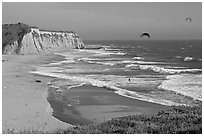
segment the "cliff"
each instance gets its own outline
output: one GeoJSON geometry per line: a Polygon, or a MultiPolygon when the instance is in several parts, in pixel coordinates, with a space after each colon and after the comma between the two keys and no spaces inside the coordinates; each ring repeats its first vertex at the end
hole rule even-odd
{"type": "MultiPolygon", "coordinates": [[[[47,50],[58,47],[60,48],[62,47],[69,48],[80,49],[84,48],[84,44],[81,39],[77,36],[77,34],[71,31],[51,31],[41,30],[36,27],[30,27],[29,31],[27,31],[22,34],[21,33],[23,32],[18,32],[17,36],[18,35],[19,37],[17,38],[13,38],[16,39],[11,41],[13,42],[4,42],[4,40],[5,38],[1,38],[3,39],[2,43],[2,53],[4,54],[17,55],[36,54],[45,50],[47,50]],[[19,35],[20,33],[22,35],[20,36],[19,35]]],[[[4,36],[4,32],[2,35],[2,37],[4,36]]],[[[8,35],[9,33],[7,32],[6,34],[8,35]]],[[[7,36],[7,37],[11,38],[8,36],[7,36]]]]}

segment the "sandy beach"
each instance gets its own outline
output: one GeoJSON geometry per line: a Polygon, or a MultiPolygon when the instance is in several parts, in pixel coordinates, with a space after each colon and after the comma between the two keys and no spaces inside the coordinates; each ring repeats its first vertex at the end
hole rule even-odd
{"type": "Polygon", "coordinates": [[[203,91],[202,78],[203,68],[202,62],[203,58],[202,49],[202,2],[195,2],[133,2],[80,2],[59,1],[53,2],[6,2],[2,3],[2,74],[2,134],[202,134],[202,97],[203,91]]]}
{"type": "Polygon", "coordinates": [[[48,89],[48,82],[53,80],[54,78],[28,73],[34,70],[39,66],[46,64],[53,60],[54,56],[53,52],[48,52],[46,53],[42,53],[38,55],[3,55],[2,64],[2,103],[3,101],[2,110],[2,122],[3,132],[11,131],[15,131],[17,132],[25,130],[31,130],[46,131],[55,130],[59,128],[64,129],[70,127],[70,125],[100,123],[109,120],[114,117],[145,113],[153,113],[160,110],[167,108],[166,106],[135,100],[120,96],[105,88],[99,88],[91,86],[84,86],[71,89],[67,91],[63,91],[63,94],[66,98],[66,104],[54,100],[59,96],[57,96],[58,92],[48,89]],[[51,97],[47,99],[49,93],[51,97]],[[51,109],[50,103],[53,107],[51,109]]]}
{"type": "Polygon", "coordinates": [[[70,125],[58,120],[52,116],[52,109],[46,99],[47,97],[47,84],[52,78],[39,76],[32,74],[28,71],[35,70],[36,66],[41,65],[50,57],[49,53],[45,53],[44,55],[40,54],[41,55],[27,55],[23,56],[19,55],[3,55],[2,60],[2,131],[5,133],[9,131],[19,132],[25,130],[33,130],[46,131],[55,130],[61,127],[61,129],[70,127],[70,125]]]}
{"type": "Polygon", "coordinates": [[[169,108],[168,106],[132,99],[116,94],[113,90],[86,85],[75,87],[70,89],[66,89],[66,86],[60,86],[61,92],[56,90],[60,88],[49,88],[48,82],[58,80],[54,78],[28,73],[34,71],[39,65],[48,64],[52,61],[58,59],[62,59],[51,53],[44,53],[46,54],[32,55],[28,55],[24,56],[20,55],[3,55],[2,62],[2,80],[3,78],[2,87],[2,123],[3,133],[28,131],[52,132],[56,130],[69,128],[73,125],[79,125],[96,124],[104,122],[116,117],[140,114],[153,114],[169,108]]]}

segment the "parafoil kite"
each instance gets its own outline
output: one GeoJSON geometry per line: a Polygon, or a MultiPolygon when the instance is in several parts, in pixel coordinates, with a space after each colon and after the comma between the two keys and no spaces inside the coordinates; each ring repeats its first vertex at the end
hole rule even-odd
{"type": "Polygon", "coordinates": [[[143,33],[142,33],[140,37],[142,37],[140,38],[146,37],[150,38],[150,34],[146,32],[145,32],[143,33]]]}
{"type": "Polygon", "coordinates": [[[190,22],[188,23],[192,22],[192,19],[188,17],[187,19],[186,17],[186,22],[190,22]]]}

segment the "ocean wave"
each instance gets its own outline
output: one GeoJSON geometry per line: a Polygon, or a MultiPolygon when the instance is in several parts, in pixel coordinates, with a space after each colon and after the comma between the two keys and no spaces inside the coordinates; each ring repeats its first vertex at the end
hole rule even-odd
{"type": "Polygon", "coordinates": [[[50,88],[54,88],[56,90],[54,91],[59,91],[59,90],[63,91],[63,90],[59,88],[64,87],[62,88],[66,87],[68,89],[69,89],[82,86],[86,83],[82,83],[74,82],[71,80],[67,81],[66,79],[66,81],[60,80],[53,80],[49,82],[48,81],[48,85],[50,88]]]}
{"type": "Polygon", "coordinates": [[[96,62],[97,61],[85,60],[87,61],[83,61],[91,64],[95,64],[96,62]]]}
{"type": "Polygon", "coordinates": [[[188,62],[199,61],[203,59],[199,59],[187,56],[187,57],[184,58],[183,61],[188,62]]]}
{"type": "Polygon", "coordinates": [[[165,68],[174,69],[187,69],[187,67],[181,67],[177,66],[179,67],[173,66],[165,66],[165,68]]]}
{"type": "Polygon", "coordinates": [[[202,61],[202,59],[200,58],[196,58],[189,56],[185,57],[177,56],[175,58],[185,62],[195,62],[202,61]]]}
{"type": "Polygon", "coordinates": [[[139,56],[135,56],[137,57],[133,57],[132,59],[137,60],[144,60],[144,58],[139,56]]]}
{"type": "Polygon", "coordinates": [[[96,56],[100,56],[113,55],[125,55],[126,53],[119,51],[108,51],[104,49],[93,50],[89,49],[91,50],[86,50],[80,49],[82,50],[78,50],[78,52],[85,52],[95,54],[96,56]]]}
{"type": "Polygon", "coordinates": [[[103,59],[95,58],[89,58],[83,57],[85,58],[80,58],[77,60],[82,61],[94,61],[101,60],[103,59]]]}
{"type": "Polygon", "coordinates": [[[81,58],[77,60],[81,60],[88,63],[93,64],[99,64],[113,66],[119,64],[129,64],[124,67],[136,66],[140,64],[141,65],[142,65],[149,64],[147,65],[153,64],[157,65],[162,64],[167,64],[163,62],[150,62],[146,61],[134,60],[123,60],[111,58],[103,59],[99,59],[85,58],[81,58]],[[134,65],[131,65],[132,64],[134,65]]]}
{"type": "Polygon", "coordinates": [[[85,84],[90,84],[97,87],[104,87],[112,90],[119,95],[130,98],[145,101],[155,103],[163,105],[169,105],[167,106],[178,105],[185,105],[185,104],[173,102],[169,100],[154,98],[150,96],[142,94],[142,93],[130,91],[130,90],[120,88],[116,86],[110,82],[102,81],[97,80],[93,78],[90,78],[82,76],[68,76],[64,74],[58,73],[51,73],[44,71],[32,71],[29,73],[33,73],[46,76],[55,77],[62,79],[67,79],[85,84]]]}
{"type": "Polygon", "coordinates": [[[86,61],[90,61],[88,60],[93,61],[121,61],[121,58],[113,58],[115,57],[107,58],[102,58],[104,57],[100,58],[102,57],[98,58],[94,58],[90,57],[89,58],[85,57],[77,59],[79,60],[86,61]]]}
{"type": "Polygon", "coordinates": [[[106,51],[121,51],[121,49],[117,49],[116,47],[116,49],[112,48],[105,48],[106,51]]]}
{"type": "Polygon", "coordinates": [[[118,91],[114,92],[122,96],[130,98],[139,100],[143,101],[152,102],[150,103],[155,103],[168,106],[180,106],[182,105],[187,106],[189,105],[175,102],[169,100],[161,99],[157,99],[156,97],[156,99],[149,96],[140,95],[135,92],[130,91],[123,89],[113,88],[117,90],[118,91]]]}
{"type": "Polygon", "coordinates": [[[64,71],[64,69],[59,67],[38,67],[38,69],[37,67],[38,71],[42,71],[53,72],[60,73],[64,71]]]}
{"type": "Polygon", "coordinates": [[[129,68],[134,68],[145,69],[149,69],[153,66],[150,64],[155,64],[155,65],[159,64],[157,65],[162,64],[166,64],[162,62],[153,62],[139,61],[124,61],[121,63],[131,63],[129,64],[128,64],[124,67],[129,68]],[[147,64],[149,65],[144,65],[147,64]]]}
{"type": "Polygon", "coordinates": [[[130,64],[139,63],[137,61],[131,60],[124,60],[119,63],[132,63],[130,64]]]}
{"type": "Polygon", "coordinates": [[[81,66],[84,68],[76,67],[78,66],[74,67],[70,66],[66,66],[62,68],[58,67],[38,67],[38,70],[41,71],[49,72],[58,73],[64,73],[71,74],[82,73],[80,74],[85,73],[95,73],[104,72],[108,70],[110,70],[105,68],[97,69],[92,69],[89,67],[81,66]]]}
{"type": "Polygon", "coordinates": [[[123,61],[122,59],[122,61],[118,59],[111,58],[103,59],[95,59],[83,58],[79,60],[83,60],[85,62],[92,64],[96,64],[107,65],[112,66],[123,63],[134,63],[134,61],[130,61],[126,60],[128,61],[123,61]]]}
{"type": "Polygon", "coordinates": [[[93,64],[96,63],[94,64],[99,64],[108,65],[112,66],[120,62],[120,59],[118,58],[80,58],[77,60],[82,61],[93,64]]]}
{"type": "Polygon", "coordinates": [[[96,64],[99,64],[112,66],[116,65],[118,63],[112,62],[96,62],[96,64]]]}
{"type": "Polygon", "coordinates": [[[202,69],[175,69],[165,68],[160,66],[150,65],[139,65],[139,68],[142,70],[152,70],[152,71],[164,74],[165,73],[169,74],[184,73],[201,73],[202,71],[202,69]]]}
{"type": "Polygon", "coordinates": [[[129,64],[124,67],[128,68],[138,68],[139,65],[135,64],[129,64]]]}
{"type": "Polygon", "coordinates": [[[177,56],[174,58],[181,59],[183,58],[181,56],[177,56]]]}
{"type": "Polygon", "coordinates": [[[85,61],[84,62],[90,63],[93,64],[99,64],[113,66],[119,64],[129,64],[126,66],[125,67],[133,66],[135,64],[138,64],[136,65],[141,64],[141,65],[144,64],[156,64],[154,65],[161,64],[166,64],[162,62],[150,62],[142,61],[128,60],[112,60],[111,62],[111,59],[106,61],[102,60],[104,61],[100,61],[103,59],[96,61],[98,60],[94,60],[90,59],[91,60],[87,59],[81,59],[85,61]],[[131,65],[132,63],[133,65],[131,65]]]}
{"type": "Polygon", "coordinates": [[[76,61],[72,59],[68,59],[67,57],[67,60],[60,61],[58,62],[53,62],[48,64],[42,65],[45,66],[51,66],[65,64],[72,63],[76,63],[76,61]]]}
{"type": "Polygon", "coordinates": [[[82,84],[78,84],[67,87],[67,89],[69,89],[82,86],[86,84],[84,83],[80,83],[82,84]]]}
{"type": "Polygon", "coordinates": [[[108,61],[102,61],[104,62],[98,61],[84,60],[84,62],[92,64],[97,64],[104,65],[113,66],[117,64],[117,62],[113,61],[114,62],[108,61]]]}
{"type": "Polygon", "coordinates": [[[202,101],[202,76],[201,74],[199,75],[185,74],[181,74],[183,75],[171,75],[167,76],[167,80],[163,81],[159,87],[157,88],[162,89],[172,91],[182,95],[190,97],[196,100],[202,101]]]}
{"type": "Polygon", "coordinates": [[[115,55],[124,55],[128,53],[118,52],[110,52],[106,54],[115,55]]]}
{"type": "Polygon", "coordinates": [[[92,63],[104,65],[112,66],[116,65],[120,63],[119,61],[87,61],[88,63],[92,63]]]}
{"type": "Polygon", "coordinates": [[[72,49],[72,50],[66,52],[56,53],[53,54],[64,57],[68,59],[72,59],[78,57],[74,54],[78,51],[76,49],[72,49]]]}
{"type": "Polygon", "coordinates": [[[118,62],[119,63],[124,63],[137,64],[156,64],[154,65],[161,64],[167,64],[163,62],[153,62],[147,61],[133,60],[123,60],[118,62]]]}
{"type": "Polygon", "coordinates": [[[155,62],[147,61],[143,61],[137,60],[139,61],[135,61],[135,63],[139,64],[143,64],[141,65],[146,64],[156,64],[154,65],[161,64],[167,64],[169,63],[161,62],[155,62]]]}

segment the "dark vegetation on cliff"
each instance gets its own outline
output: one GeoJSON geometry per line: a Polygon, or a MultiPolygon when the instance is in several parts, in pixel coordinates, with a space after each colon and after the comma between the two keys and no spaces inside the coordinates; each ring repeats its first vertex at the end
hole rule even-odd
{"type": "Polygon", "coordinates": [[[3,24],[2,27],[2,51],[3,51],[5,46],[9,44],[11,44],[15,41],[16,41],[20,42],[25,34],[30,32],[31,30],[30,26],[27,25],[22,23],[18,23],[16,24],[3,24]]]}
{"type": "MultiPolygon", "coordinates": [[[[38,27],[33,26],[29,26],[23,23],[18,23],[16,24],[3,24],[2,27],[2,53],[4,53],[5,49],[6,46],[8,45],[12,46],[13,43],[16,42],[18,47],[14,47],[17,48],[14,52],[16,52],[13,54],[18,54],[19,51],[21,47],[21,43],[23,39],[23,36],[28,33],[31,32],[31,28],[35,28],[39,30],[39,31],[52,32],[50,33],[38,33],[35,31],[32,32],[32,36],[36,38],[39,39],[39,36],[44,42],[44,38],[50,38],[53,45],[55,43],[58,47],[59,45],[58,43],[59,39],[62,43],[65,39],[66,40],[70,38],[68,37],[73,38],[74,41],[72,43],[75,48],[78,49],[84,48],[82,43],[81,43],[78,41],[79,37],[75,32],[71,31],[60,31],[48,30],[38,29],[38,27]],[[65,33],[63,34],[55,34],[55,32],[60,33],[65,33]]],[[[42,50],[43,48],[42,42],[41,44],[39,40],[38,41],[41,47],[42,50]]]]}
{"type": "MultiPolygon", "coordinates": [[[[168,110],[159,112],[155,114],[148,115],[142,114],[144,115],[135,115],[115,118],[107,122],[102,123],[97,125],[79,126],[74,127],[66,130],[59,130],[52,132],[44,132],[32,130],[19,132],[18,133],[46,133],[67,134],[120,134],[132,134],[136,133],[145,134],[145,133],[152,134],[202,134],[202,106],[194,107],[187,107],[182,106],[178,107],[172,107],[168,110]]],[[[11,131],[7,133],[16,133],[11,131]]]]}

